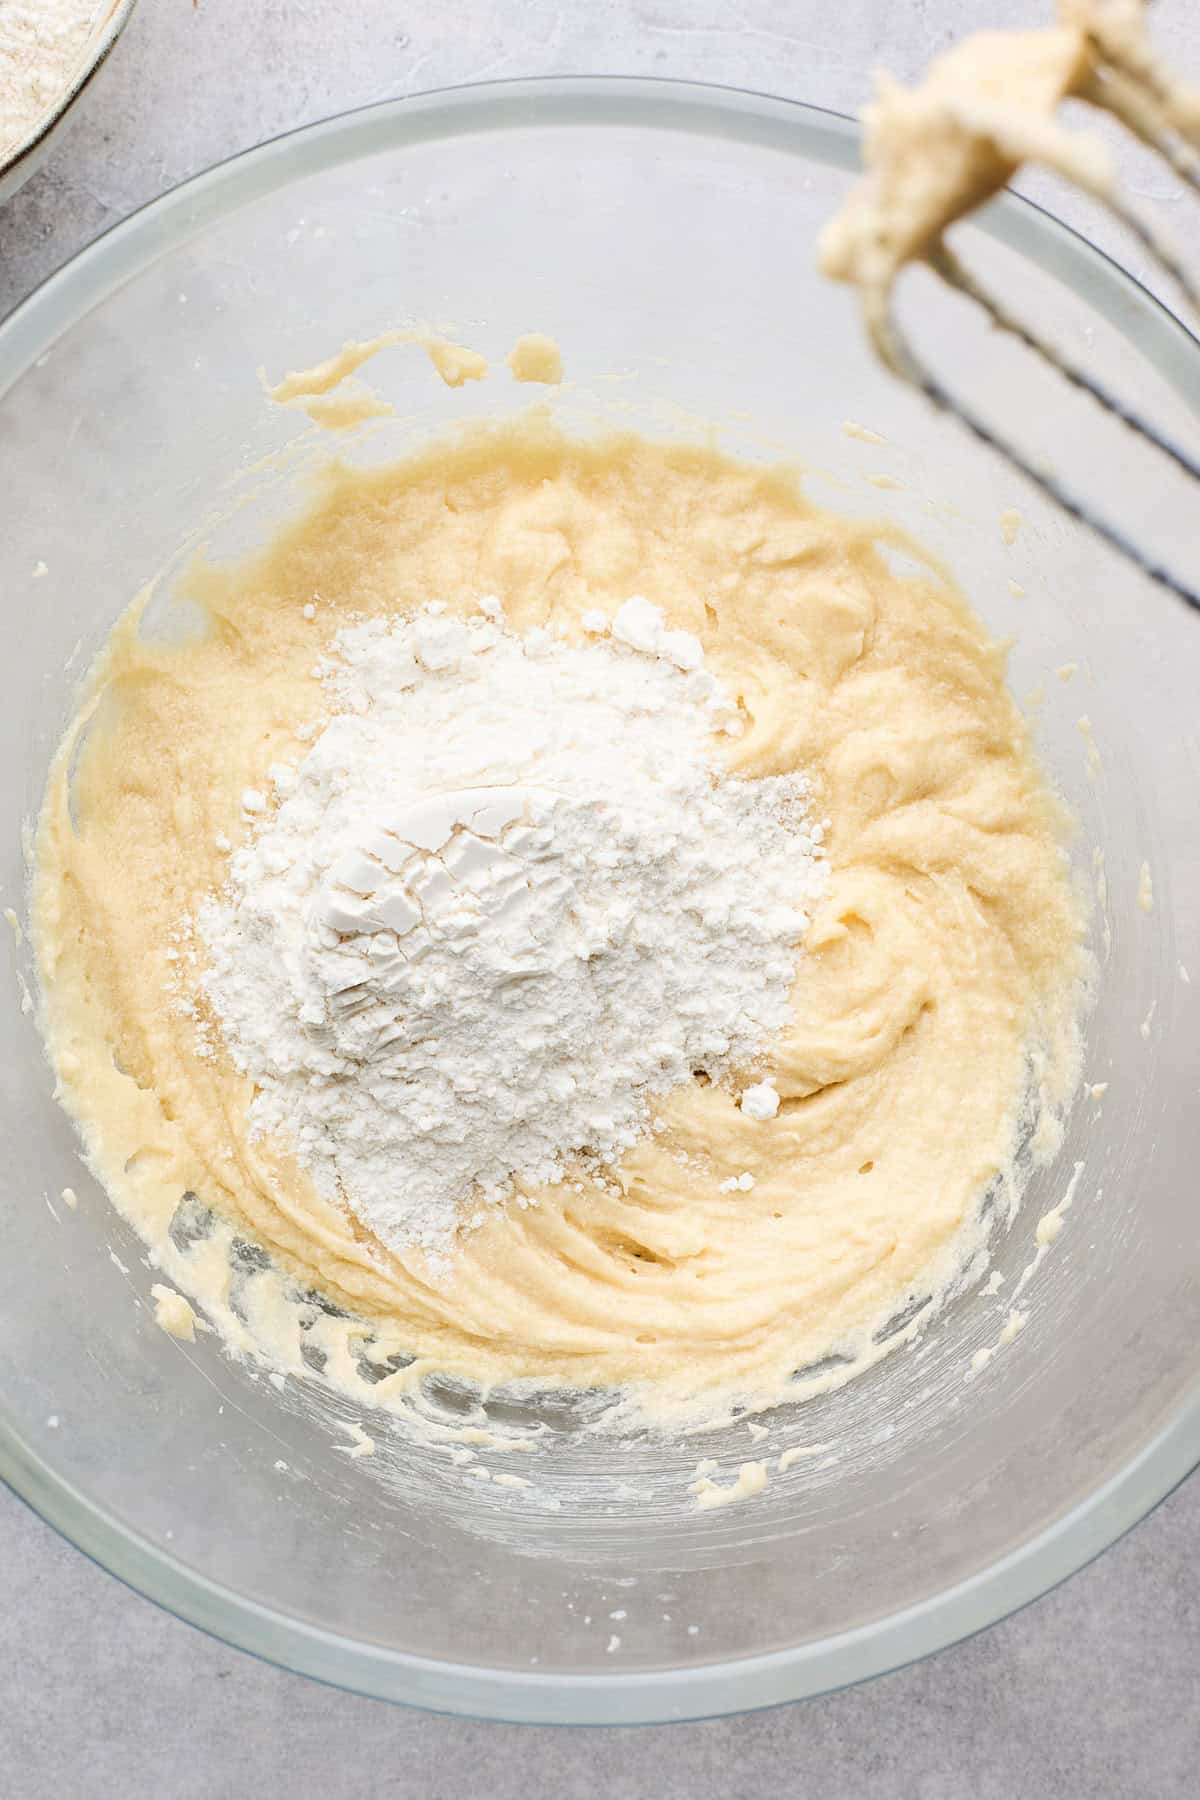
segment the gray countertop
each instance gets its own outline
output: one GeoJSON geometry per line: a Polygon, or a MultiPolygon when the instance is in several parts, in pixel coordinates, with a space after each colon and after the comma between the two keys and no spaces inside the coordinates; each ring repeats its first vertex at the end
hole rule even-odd
{"type": "MultiPolygon", "coordinates": [[[[161,1613],[89,1564],[12,1498],[0,1497],[5,1596],[0,1623],[0,1789],[15,1796],[195,1800],[252,1793],[267,1800],[301,1791],[320,1800],[389,1795],[454,1800],[666,1794],[704,1800],[774,1792],[833,1800],[870,1793],[933,1800],[1005,1800],[1020,1790],[1061,1800],[1196,1794],[1200,1759],[1200,1483],[1192,1480],[1101,1561],[1019,1616],[934,1659],[860,1689],[753,1717],[640,1731],[566,1732],[453,1721],[343,1695],[259,1664],[161,1613]]],[[[911,76],[954,35],[981,24],[1044,19],[1046,0],[661,0],[142,0],[90,109],[47,167],[0,212],[0,316],[97,232],[202,167],[292,126],[388,96],[473,80],[559,72],[673,75],[781,92],[852,112],[863,100],[874,64],[911,76]]],[[[1158,31],[1184,62],[1200,70],[1200,11],[1188,0],[1166,0],[1158,31]]],[[[1085,206],[1035,179],[1030,189],[1137,269],[1139,260],[1085,206]]],[[[1133,156],[1133,185],[1160,197],[1163,181],[1133,156]]]]}

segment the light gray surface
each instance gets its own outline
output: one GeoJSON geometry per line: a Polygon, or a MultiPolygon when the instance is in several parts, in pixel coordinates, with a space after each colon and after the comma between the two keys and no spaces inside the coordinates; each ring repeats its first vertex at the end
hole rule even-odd
{"type": "MultiPolygon", "coordinates": [[[[850,1693],[752,1718],[632,1733],[550,1732],[441,1720],[338,1694],[254,1663],[161,1614],[82,1560],[12,1499],[0,1501],[0,1546],[6,1577],[0,1636],[0,1788],[15,1795],[218,1797],[252,1791],[266,1800],[301,1790],[319,1800],[385,1795],[501,1800],[517,1795],[730,1797],[771,1792],[833,1800],[861,1794],[1008,1800],[1015,1790],[1059,1798],[1194,1794],[1200,1757],[1200,1587],[1193,1548],[1200,1538],[1200,1483],[1193,1481],[1098,1564],[1018,1618],[926,1664],[850,1693]]],[[[683,76],[782,92],[852,112],[863,99],[874,63],[911,75],[958,30],[1044,14],[1034,0],[742,0],[582,0],[557,7],[546,0],[198,0],[143,0],[91,109],[50,165],[0,213],[0,315],[88,239],[145,200],[219,158],[299,123],[395,94],[476,79],[557,72],[622,72],[683,76]]],[[[1161,8],[1160,36],[1200,68],[1200,13],[1186,0],[1161,8]]],[[[1033,189],[1086,230],[1097,226],[1078,205],[1034,182],[1033,189]]],[[[1157,197],[1166,185],[1145,162],[1134,162],[1134,186],[1157,197]]]]}

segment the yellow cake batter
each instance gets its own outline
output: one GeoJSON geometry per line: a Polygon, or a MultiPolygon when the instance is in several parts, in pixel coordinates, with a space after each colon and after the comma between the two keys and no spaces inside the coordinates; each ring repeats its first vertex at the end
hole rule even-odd
{"type": "Polygon", "coordinates": [[[265,552],[234,567],[201,567],[183,585],[208,614],[207,632],[176,645],[140,634],[141,600],[119,622],[53,770],[39,831],[34,913],[47,1031],[65,1103],[81,1124],[96,1173],[154,1247],[162,1269],[234,1343],[301,1371],[295,1317],[305,1306],[330,1379],[353,1387],[364,1356],[390,1370],[369,1397],[402,1408],[423,1372],[450,1371],[486,1386],[514,1380],[623,1390],[643,1413],[666,1421],[716,1416],[734,1400],[760,1406],[843,1379],[884,1353],[877,1333],[911,1301],[939,1296],[987,1234],[979,1207],[991,1189],[1001,1217],[1017,1197],[1012,1156],[1022,1133],[1048,1153],[1076,1074],[1075,1015],[1085,958],[1057,817],[1004,682],[1004,656],[938,570],[903,578],[891,572],[881,535],[811,508],[791,476],[633,438],[568,443],[537,413],[515,428],[476,428],[384,472],[332,471],[314,508],[265,552]],[[448,1276],[387,1252],[316,1194],[284,1146],[248,1140],[248,1086],[222,1058],[198,1058],[193,1024],[174,1010],[180,921],[226,874],[222,845],[246,839],[239,797],[276,762],[301,757],[325,704],[313,661],[348,614],[412,609],[434,594],[465,610],[483,593],[501,594],[515,630],[553,621],[577,635],[586,608],[612,610],[637,591],[702,640],[708,666],[741,704],[747,729],[726,750],[729,767],[752,777],[805,769],[829,818],[830,885],[809,932],[794,989],[793,1022],[766,1057],[783,1103],[774,1119],[747,1119],[731,1086],[688,1084],[662,1101],[656,1130],[617,1169],[622,1193],[549,1188],[531,1208],[499,1207],[462,1243],[448,1276]],[[722,1191],[722,1180],[748,1170],[751,1190],[722,1191]]]}

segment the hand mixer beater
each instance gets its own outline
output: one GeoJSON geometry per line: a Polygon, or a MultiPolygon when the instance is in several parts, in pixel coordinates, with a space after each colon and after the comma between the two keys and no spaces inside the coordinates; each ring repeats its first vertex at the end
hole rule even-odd
{"type": "Polygon", "coordinates": [[[864,177],[822,235],[820,251],[824,272],[857,287],[869,339],[883,363],[1006,459],[1053,501],[1192,607],[1200,611],[1200,590],[1172,571],[1056,473],[945,383],[895,318],[896,280],[909,263],[921,263],[980,309],[992,326],[1016,339],[1185,473],[1200,481],[1200,456],[1160,429],[982,285],[944,238],[947,227],[999,192],[1027,161],[1051,168],[1108,208],[1162,267],[1187,305],[1200,318],[1200,286],[1157,226],[1128,204],[1119,191],[1112,161],[1103,143],[1060,122],[1056,110],[1068,98],[1101,109],[1163,158],[1180,181],[1200,196],[1200,87],[1181,82],[1165,66],[1146,33],[1146,0],[1060,0],[1058,26],[1023,33],[987,32],[967,40],[934,63],[920,88],[909,90],[880,76],[876,100],[864,115],[864,177]]]}

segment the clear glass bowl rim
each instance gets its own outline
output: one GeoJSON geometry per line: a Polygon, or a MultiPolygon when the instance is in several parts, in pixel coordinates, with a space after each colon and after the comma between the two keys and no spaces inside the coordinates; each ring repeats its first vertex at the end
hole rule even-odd
{"type": "MultiPolygon", "coordinates": [[[[134,1590],[219,1639],[288,1669],[369,1696],[453,1714],[527,1723],[628,1724],[698,1719],[784,1703],[866,1680],[938,1651],[1009,1615],[1082,1567],[1146,1515],[1200,1463],[1200,1371],[1170,1419],[1127,1465],[1041,1533],[976,1575],[898,1614],[800,1646],[737,1660],[637,1672],[587,1675],[508,1671],[417,1657],[338,1635],[254,1602],[204,1577],[110,1515],[52,1469],[24,1439],[9,1409],[0,1400],[0,1479],[71,1543],[134,1590]]],[[[0,323],[0,396],[76,320],[150,263],[229,213],[301,177],[377,150],[485,131],[557,125],[642,127],[733,139],[851,169],[858,161],[858,126],[844,116],[804,103],[721,86],[643,77],[564,76],[461,86],[377,104],[301,128],[216,165],[140,209],[78,253],[0,323]]],[[[1156,298],[1095,246],[1031,202],[1008,194],[989,209],[983,227],[1068,285],[1113,325],[1200,414],[1200,342],[1156,298]]]]}

